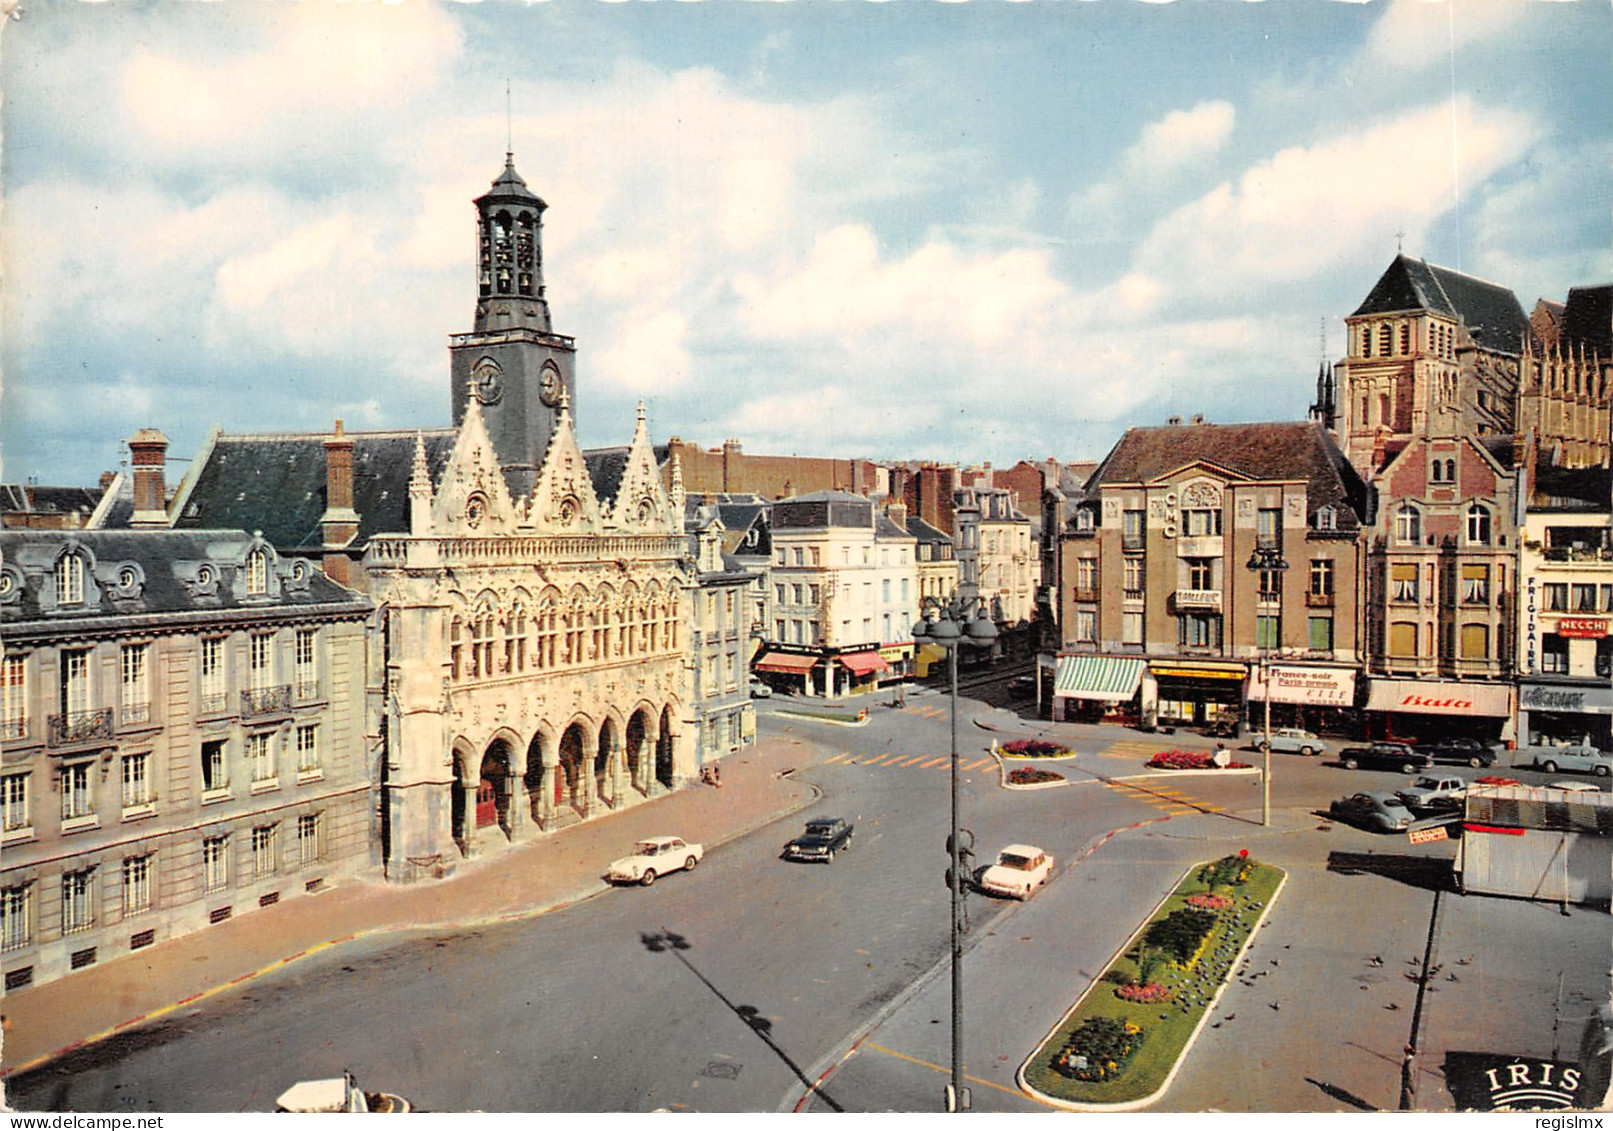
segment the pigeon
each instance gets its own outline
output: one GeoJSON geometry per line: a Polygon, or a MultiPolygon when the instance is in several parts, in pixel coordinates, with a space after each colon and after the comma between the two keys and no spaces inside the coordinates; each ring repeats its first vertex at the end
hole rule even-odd
{"type": "Polygon", "coordinates": [[[1375,967],[1380,967],[1384,965],[1382,958],[1379,956],[1373,956],[1369,961],[1368,965],[1375,967]]]}
{"type": "Polygon", "coordinates": [[[1385,1005],[1384,1008],[1391,1011],[1397,1011],[1399,1008],[1398,1004],[1392,1002],[1385,1005]]]}
{"type": "Polygon", "coordinates": [[[1280,1011],[1280,1002],[1270,1002],[1270,1008],[1274,1011],[1280,1011]]]}
{"type": "Polygon", "coordinates": [[[1453,971],[1447,975],[1447,981],[1454,983],[1459,981],[1457,974],[1453,971]]]}
{"type": "Polygon", "coordinates": [[[1370,989],[1366,984],[1362,984],[1358,986],[1359,989],[1364,991],[1370,989]]]}
{"type": "Polygon", "coordinates": [[[1464,966],[1471,963],[1471,958],[1461,958],[1456,960],[1456,964],[1464,966]]]}
{"type": "Polygon", "coordinates": [[[1223,1019],[1226,1021],[1231,1021],[1236,1019],[1236,1013],[1230,1013],[1223,1019]]]}

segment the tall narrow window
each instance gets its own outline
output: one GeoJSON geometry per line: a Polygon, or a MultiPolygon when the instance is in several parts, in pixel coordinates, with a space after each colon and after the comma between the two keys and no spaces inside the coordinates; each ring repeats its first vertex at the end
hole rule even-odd
{"type": "Polygon", "coordinates": [[[1144,598],[1144,588],[1145,584],[1144,571],[1145,562],[1143,558],[1127,557],[1124,562],[1123,598],[1127,600],[1140,600],[1144,598]]]}
{"type": "Polygon", "coordinates": [[[1421,540],[1421,512],[1407,503],[1397,511],[1395,518],[1395,533],[1396,541],[1402,544],[1419,544],[1421,540]]]}
{"type": "Polygon", "coordinates": [[[268,634],[261,634],[250,637],[250,662],[249,667],[250,685],[253,691],[262,691],[271,687],[274,682],[273,648],[274,640],[273,636],[268,634]]]}
{"type": "Polygon", "coordinates": [[[64,821],[81,820],[94,815],[94,804],[92,781],[93,761],[63,765],[60,771],[61,815],[64,821]]]}
{"type": "Polygon", "coordinates": [[[278,870],[278,824],[252,828],[253,867],[255,876],[262,877],[273,875],[278,870]]]}
{"type": "Polygon", "coordinates": [[[227,836],[204,837],[202,854],[204,871],[204,890],[209,891],[219,890],[227,886],[230,880],[230,864],[229,841],[227,836]]]}
{"type": "Polygon", "coordinates": [[[24,655],[7,655],[0,666],[0,738],[22,738],[27,736],[26,664],[24,655]]]}
{"type": "Polygon", "coordinates": [[[80,722],[89,708],[89,666],[90,654],[86,649],[61,652],[61,683],[60,706],[66,725],[70,728],[80,722]]]}
{"type": "Polygon", "coordinates": [[[32,885],[21,885],[0,890],[0,950],[11,951],[25,948],[31,943],[32,909],[32,885]]]}
{"type": "Polygon", "coordinates": [[[252,782],[256,786],[274,782],[277,778],[274,751],[274,735],[266,732],[251,734],[247,738],[249,758],[252,768],[252,782]]]}
{"type": "Polygon", "coordinates": [[[1461,567],[1462,579],[1461,601],[1470,604],[1489,604],[1489,566],[1466,564],[1461,567]]]}
{"type": "Polygon", "coordinates": [[[1310,593],[1317,597],[1326,597],[1332,595],[1334,582],[1334,562],[1329,559],[1315,559],[1311,561],[1310,572],[1310,593]]]}
{"type": "Polygon", "coordinates": [[[0,777],[0,810],[3,814],[3,830],[8,833],[17,832],[31,828],[31,811],[29,801],[29,773],[15,773],[0,777]]]}
{"type": "Polygon", "coordinates": [[[320,814],[298,816],[297,831],[298,853],[299,862],[305,866],[316,862],[321,855],[320,814]]]}
{"type": "Polygon", "coordinates": [[[222,711],[227,707],[227,685],[225,663],[225,640],[221,638],[204,638],[200,643],[200,686],[201,708],[204,713],[214,713],[222,711]]]}
{"type": "Polygon", "coordinates": [[[95,922],[94,907],[94,869],[87,869],[82,871],[64,874],[62,878],[62,930],[64,934],[83,932],[92,928],[95,922]]]}
{"type": "Polygon", "coordinates": [[[125,916],[150,910],[152,906],[152,857],[148,855],[124,858],[122,866],[122,905],[125,916]]]}
{"type": "Polygon", "coordinates": [[[1263,549],[1281,549],[1281,508],[1262,508],[1257,511],[1257,546],[1263,549]]]}
{"type": "Polygon", "coordinates": [[[1122,542],[1125,549],[1144,549],[1146,530],[1145,511],[1137,509],[1135,510],[1125,510],[1122,515],[1122,542]]]}
{"type": "Polygon", "coordinates": [[[84,600],[84,559],[76,553],[68,552],[57,562],[55,575],[58,605],[71,605],[82,604],[84,600]]]}
{"type": "Polygon", "coordinates": [[[147,668],[148,644],[128,644],[120,648],[121,679],[120,720],[126,724],[138,724],[148,722],[150,718],[150,700],[147,668]]]}
{"type": "Polygon", "coordinates": [[[319,728],[317,724],[305,724],[297,726],[296,735],[297,769],[300,774],[316,773],[321,767],[319,743],[319,728]]]}
{"type": "Polygon", "coordinates": [[[1390,591],[1391,600],[1403,602],[1415,602],[1419,599],[1418,576],[1418,568],[1416,564],[1406,563],[1391,564],[1390,591]]]}
{"type": "Polygon", "coordinates": [[[1484,506],[1475,504],[1467,511],[1467,542],[1474,545],[1489,545],[1491,538],[1491,512],[1484,506]]]}
{"type": "Polygon", "coordinates": [[[1308,645],[1311,650],[1322,652],[1331,652],[1333,648],[1333,618],[1329,616],[1314,616],[1309,618],[1308,631],[1308,645]]]}
{"type": "Polygon", "coordinates": [[[229,789],[226,755],[227,744],[225,739],[203,741],[201,749],[201,761],[202,779],[204,792],[215,793],[229,789]]]}
{"type": "Polygon", "coordinates": [[[1280,617],[1270,615],[1261,615],[1256,618],[1256,646],[1263,651],[1275,650],[1280,647],[1280,617]]]}
{"type": "Polygon", "coordinates": [[[319,677],[317,661],[317,629],[302,629],[297,631],[294,644],[295,673],[298,697],[302,699],[313,699],[319,695],[319,677]]]}
{"type": "Polygon", "coordinates": [[[147,753],[137,753],[124,756],[122,760],[122,805],[125,810],[137,809],[149,806],[153,798],[150,776],[151,755],[147,753]]]}
{"type": "Polygon", "coordinates": [[[266,552],[260,549],[252,551],[247,558],[247,595],[258,596],[266,594],[268,590],[268,560],[266,552]]]}

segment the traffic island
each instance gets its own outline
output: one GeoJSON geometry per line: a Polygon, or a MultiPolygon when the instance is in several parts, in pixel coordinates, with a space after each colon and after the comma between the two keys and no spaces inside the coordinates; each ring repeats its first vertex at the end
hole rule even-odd
{"type": "Polygon", "coordinates": [[[1191,868],[1019,1070],[1019,1083],[1028,1093],[1055,1106],[1076,1110],[1130,1110],[1151,1104],[1165,1092],[1199,1031],[1208,1022],[1227,983],[1245,960],[1244,953],[1284,885],[1287,875],[1279,868],[1254,861],[1245,851],[1191,868]]]}

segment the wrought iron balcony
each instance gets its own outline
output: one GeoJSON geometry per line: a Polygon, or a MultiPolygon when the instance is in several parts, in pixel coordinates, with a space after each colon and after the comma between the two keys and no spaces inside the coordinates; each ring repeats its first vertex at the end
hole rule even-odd
{"type": "Polygon", "coordinates": [[[73,712],[48,716],[47,745],[51,747],[63,747],[102,741],[110,741],[113,736],[113,713],[111,708],[97,710],[73,712]]]}
{"type": "Polygon", "coordinates": [[[241,691],[242,716],[257,716],[280,713],[289,713],[291,706],[291,688],[288,684],[279,686],[249,689],[241,691]]]}

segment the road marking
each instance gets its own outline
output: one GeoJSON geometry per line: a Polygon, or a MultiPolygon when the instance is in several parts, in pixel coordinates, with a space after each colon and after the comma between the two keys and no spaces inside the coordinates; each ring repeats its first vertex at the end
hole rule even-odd
{"type": "Polygon", "coordinates": [[[927,755],[920,755],[910,759],[910,760],[901,763],[902,768],[909,767],[926,760],[927,755]]]}
{"type": "MultiPolygon", "coordinates": [[[[866,1042],[863,1047],[884,1053],[898,1059],[924,1067],[945,1075],[950,1075],[950,1069],[885,1047],[873,1042],[866,1042]]],[[[965,1073],[962,1078],[972,1083],[996,1089],[1009,1094],[1026,1098],[1020,1090],[1004,1086],[998,1083],[969,1075],[965,1073]]]]}
{"type": "Polygon", "coordinates": [[[843,759],[848,759],[852,757],[852,753],[848,751],[843,751],[826,760],[828,764],[834,764],[839,762],[843,759]]]}
{"type": "Polygon", "coordinates": [[[971,771],[995,764],[995,759],[991,757],[987,757],[968,765],[960,766],[960,770],[971,771]]]}
{"type": "Polygon", "coordinates": [[[946,764],[950,762],[950,757],[941,757],[925,762],[921,768],[927,769],[946,764]]]}

